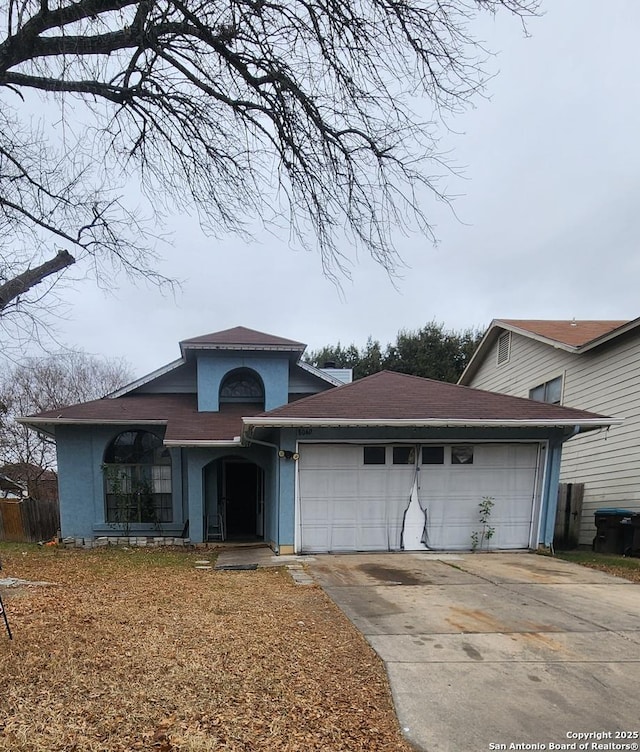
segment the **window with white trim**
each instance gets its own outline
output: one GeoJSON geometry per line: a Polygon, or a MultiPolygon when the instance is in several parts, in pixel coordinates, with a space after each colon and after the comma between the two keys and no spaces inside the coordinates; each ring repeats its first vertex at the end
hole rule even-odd
{"type": "Polygon", "coordinates": [[[561,404],[562,395],[563,377],[558,375],[558,377],[538,385],[529,391],[529,398],[533,400],[553,404],[561,404]]]}
{"type": "Polygon", "coordinates": [[[386,446],[372,445],[372,446],[363,446],[363,461],[365,465],[384,465],[386,462],[386,446]]]}
{"type": "Polygon", "coordinates": [[[415,446],[394,446],[392,456],[394,465],[398,465],[415,464],[415,446]]]}
{"type": "Polygon", "coordinates": [[[474,448],[470,445],[459,445],[451,447],[451,464],[454,465],[463,465],[461,464],[470,465],[474,463],[474,448]]]}
{"type": "Polygon", "coordinates": [[[440,465],[444,464],[444,446],[436,446],[426,445],[422,447],[422,465],[440,465]]]}

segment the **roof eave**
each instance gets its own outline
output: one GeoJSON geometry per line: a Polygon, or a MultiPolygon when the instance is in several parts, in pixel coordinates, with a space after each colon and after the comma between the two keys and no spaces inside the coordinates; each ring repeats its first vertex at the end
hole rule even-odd
{"type": "Polygon", "coordinates": [[[167,425],[168,419],[149,419],[127,418],[103,419],[81,418],[57,418],[23,417],[16,419],[16,422],[29,427],[33,427],[37,430],[43,430],[41,427],[49,425],[112,425],[127,425],[131,424],[142,425],[167,425]]]}
{"type": "Polygon", "coordinates": [[[237,436],[232,439],[220,440],[193,440],[183,439],[185,440],[176,439],[164,440],[163,444],[168,447],[179,447],[186,448],[190,447],[199,448],[204,448],[209,447],[213,448],[218,447],[236,447],[241,446],[241,437],[237,436]]]}
{"type": "Polygon", "coordinates": [[[529,428],[538,427],[577,427],[581,430],[589,430],[608,427],[621,424],[624,420],[620,418],[556,419],[400,419],[388,419],[384,418],[368,419],[326,418],[286,418],[258,417],[256,418],[242,418],[244,427],[263,427],[280,428],[313,427],[415,427],[423,428],[442,427],[476,428],[481,427],[529,428]]]}
{"type": "Polygon", "coordinates": [[[299,358],[304,352],[307,346],[303,345],[284,345],[234,344],[212,343],[194,343],[188,344],[181,341],[180,346],[183,357],[185,357],[185,353],[192,350],[199,351],[231,351],[262,352],[280,352],[294,354],[299,358]]]}
{"type": "Polygon", "coordinates": [[[299,361],[296,365],[303,370],[327,382],[334,386],[343,386],[344,382],[326,373],[322,370],[303,361],[299,361]]]}
{"type": "Polygon", "coordinates": [[[105,395],[105,398],[113,399],[121,397],[150,382],[161,376],[166,374],[187,363],[184,358],[179,358],[132,382],[111,393],[105,395]]]}
{"type": "Polygon", "coordinates": [[[503,329],[540,342],[558,349],[564,350],[568,352],[575,353],[580,350],[580,346],[571,345],[563,342],[517,326],[501,320],[496,320],[495,325],[503,329]]]}
{"type": "Polygon", "coordinates": [[[581,353],[593,349],[630,331],[639,327],[640,325],[640,318],[636,318],[599,337],[592,340],[577,348],[577,351],[581,353]]]}

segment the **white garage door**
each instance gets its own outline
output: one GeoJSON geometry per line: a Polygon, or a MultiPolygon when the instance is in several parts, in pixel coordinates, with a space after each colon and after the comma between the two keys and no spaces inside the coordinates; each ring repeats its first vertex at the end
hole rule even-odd
{"type": "Polygon", "coordinates": [[[472,533],[482,531],[478,506],[484,497],[490,497],[493,504],[488,524],[496,531],[483,548],[506,549],[528,548],[538,506],[535,502],[539,444],[430,445],[409,447],[320,444],[300,444],[298,470],[297,541],[299,550],[307,552],[395,550],[425,548],[420,542],[421,534],[428,548],[438,550],[466,550],[472,548],[472,533]],[[413,531],[408,526],[411,518],[415,522],[413,531]],[[420,525],[415,533],[416,518],[420,525]]]}

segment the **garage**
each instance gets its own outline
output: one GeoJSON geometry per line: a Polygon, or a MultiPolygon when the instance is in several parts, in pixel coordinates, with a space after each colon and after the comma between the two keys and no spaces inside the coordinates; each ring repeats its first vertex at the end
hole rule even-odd
{"type": "Polygon", "coordinates": [[[472,533],[481,530],[478,505],[487,496],[493,503],[488,524],[496,532],[482,547],[501,550],[529,548],[536,539],[539,506],[544,445],[539,442],[477,443],[382,444],[299,443],[297,518],[297,547],[301,552],[416,550],[469,550],[472,546],[472,533]]]}
{"type": "Polygon", "coordinates": [[[376,552],[404,550],[472,550],[475,535],[481,536],[480,504],[487,499],[491,509],[487,525],[495,532],[476,547],[497,550],[533,549],[553,542],[562,445],[577,435],[611,425],[615,419],[557,405],[449,384],[399,373],[380,372],[354,382],[286,404],[267,413],[244,419],[244,441],[276,450],[278,465],[272,489],[280,552],[376,552]]]}

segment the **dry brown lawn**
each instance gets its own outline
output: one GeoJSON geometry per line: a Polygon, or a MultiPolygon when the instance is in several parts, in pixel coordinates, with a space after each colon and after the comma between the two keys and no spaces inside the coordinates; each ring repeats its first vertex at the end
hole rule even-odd
{"type": "Polygon", "coordinates": [[[317,586],[296,586],[286,571],[219,572],[194,569],[203,552],[177,552],[141,549],[78,551],[15,546],[0,548],[4,577],[43,580],[56,584],[2,589],[14,639],[9,641],[0,624],[0,750],[44,752],[158,750],[162,752],[267,751],[411,751],[398,728],[383,667],[366,642],[317,586]]]}
{"type": "Polygon", "coordinates": [[[589,551],[571,551],[567,552],[558,552],[557,556],[562,559],[569,561],[594,569],[601,571],[636,582],[640,583],[640,558],[635,558],[609,554],[602,554],[589,551]]]}

